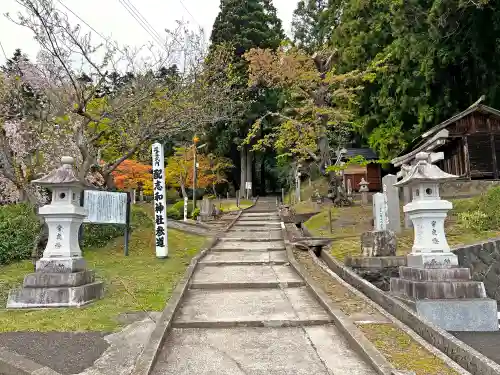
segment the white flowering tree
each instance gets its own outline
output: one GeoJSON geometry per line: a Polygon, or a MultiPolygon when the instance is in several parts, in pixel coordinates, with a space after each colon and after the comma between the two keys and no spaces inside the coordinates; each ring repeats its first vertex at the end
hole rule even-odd
{"type": "Polygon", "coordinates": [[[80,176],[110,186],[113,182],[111,173],[122,163],[154,140],[201,127],[213,122],[231,118],[239,105],[229,93],[232,89],[228,78],[230,65],[225,63],[230,55],[223,50],[207,63],[204,59],[205,49],[203,36],[186,30],[182,24],[167,37],[161,54],[146,46],[151,53],[149,59],[139,58],[141,51],[119,46],[110,40],[95,44],[91,34],[83,32],[79,25],[72,26],[65,14],[57,10],[52,0],[17,0],[25,9],[16,16],[7,16],[14,22],[31,30],[41,49],[34,64],[21,58],[10,71],[4,72],[0,79],[0,177],[8,181],[29,200],[35,201],[39,199],[30,186],[30,181],[58,163],[61,155],[70,154],[76,158],[80,176]],[[183,72],[167,82],[158,78],[157,71],[174,63],[182,47],[184,66],[183,72]],[[128,82],[103,95],[110,86],[113,74],[121,71],[132,77],[128,82]],[[213,76],[214,71],[221,75],[220,80],[213,76]],[[103,162],[99,155],[107,155],[103,162]],[[218,69],[206,65],[218,65],[218,69]]]}

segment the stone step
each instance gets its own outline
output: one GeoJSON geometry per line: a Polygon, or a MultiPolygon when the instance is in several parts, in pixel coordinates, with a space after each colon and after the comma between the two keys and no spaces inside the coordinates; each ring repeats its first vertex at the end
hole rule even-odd
{"type": "Polygon", "coordinates": [[[470,269],[468,268],[456,268],[434,269],[429,269],[408,267],[402,266],[404,267],[400,267],[400,278],[408,280],[419,281],[467,281],[471,280],[470,269]]]}
{"type": "Polygon", "coordinates": [[[211,252],[204,257],[200,262],[200,264],[213,265],[245,265],[269,263],[278,264],[286,264],[288,261],[285,251],[261,251],[257,252],[247,251],[242,251],[236,248],[236,251],[216,252],[211,252]]]}
{"type": "Polygon", "coordinates": [[[483,282],[471,281],[431,281],[421,282],[396,278],[391,278],[390,283],[390,289],[391,293],[409,298],[413,300],[422,300],[427,299],[431,300],[438,299],[463,299],[486,298],[486,294],[483,282]]]}
{"type": "Polygon", "coordinates": [[[193,277],[191,285],[191,289],[214,289],[257,288],[275,288],[283,285],[293,287],[304,286],[304,281],[290,266],[280,265],[271,265],[255,264],[253,265],[230,265],[212,266],[202,265],[198,267],[193,277]]]}
{"type": "Polygon", "coordinates": [[[245,216],[241,215],[237,222],[241,221],[250,222],[281,222],[281,220],[279,216],[257,216],[253,217],[245,216]]]}
{"type": "Polygon", "coordinates": [[[327,325],[299,328],[242,328],[220,329],[172,329],[159,355],[152,375],[245,375],[317,375],[330,374],[375,375],[376,373],[350,346],[348,342],[334,325],[327,325]]]}
{"type": "Polygon", "coordinates": [[[233,239],[222,239],[211,249],[214,251],[276,251],[280,251],[285,250],[285,245],[283,240],[269,241],[236,241],[233,239]]]}
{"type": "Polygon", "coordinates": [[[257,241],[261,242],[273,240],[278,241],[283,241],[283,235],[281,230],[277,231],[263,231],[255,232],[247,231],[249,232],[239,231],[230,231],[223,234],[224,238],[233,240],[244,241],[257,241]]]}
{"type": "Polygon", "coordinates": [[[240,217],[240,219],[244,218],[253,217],[258,217],[260,218],[265,217],[269,218],[268,217],[276,218],[280,216],[275,212],[277,211],[245,211],[240,217]]]}
{"type": "Polygon", "coordinates": [[[228,233],[241,232],[245,233],[247,232],[268,233],[278,233],[282,231],[281,227],[264,227],[260,226],[256,227],[248,226],[234,226],[228,230],[228,233]]]}
{"type": "Polygon", "coordinates": [[[264,228],[273,227],[281,228],[281,222],[277,221],[253,220],[255,221],[249,220],[238,220],[233,227],[248,226],[260,226],[264,228]]]}
{"type": "Polygon", "coordinates": [[[305,286],[300,288],[270,289],[242,289],[220,290],[189,290],[174,320],[174,327],[236,327],[241,325],[266,326],[295,322],[299,324],[309,321],[316,324],[321,322],[325,323],[331,321],[330,317],[314,298],[310,295],[305,286]]]}

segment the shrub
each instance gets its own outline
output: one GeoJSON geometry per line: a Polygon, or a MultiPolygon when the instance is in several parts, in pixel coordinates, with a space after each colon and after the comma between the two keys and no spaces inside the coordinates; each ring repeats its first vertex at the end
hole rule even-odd
{"type": "Polygon", "coordinates": [[[201,211],[200,208],[196,208],[192,213],[192,216],[191,216],[193,220],[197,220],[198,216],[199,216],[201,211]]]}
{"type": "Polygon", "coordinates": [[[458,213],[458,217],[459,223],[462,227],[473,230],[478,231],[498,230],[500,227],[500,187],[493,187],[484,194],[476,198],[470,200],[467,204],[463,203],[456,205],[456,209],[463,212],[458,213]]]}
{"type": "Polygon", "coordinates": [[[171,208],[167,210],[167,218],[175,220],[181,220],[183,215],[181,217],[181,214],[178,210],[173,207],[171,207],[171,208]]]}
{"type": "Polygon", "coordinates": [[[41,229],[41,226],[32,206],[28,204],[14,204],[10,205],[0,206],[0,264],[6,264],[30,258],[34,243],[41,229]]]}

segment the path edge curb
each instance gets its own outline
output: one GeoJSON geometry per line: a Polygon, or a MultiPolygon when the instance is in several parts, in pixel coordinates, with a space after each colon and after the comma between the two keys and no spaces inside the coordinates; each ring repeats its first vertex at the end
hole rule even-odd
{"type": "Polygon", "coordinates": [[[352,348],[365,359],[366,359],[373,369],[380,375],[389,375],[394,374],[396,370],[364,335],[354,323],[350,322],[345,314],[337,308],[333,306],[325,292],[312,280],[302,268],[295,258],[293,254],[292,248],[284,222],[282,220],[282,229],[284,237],[286,251],[290,264],[295,270],[306,282],[306,286],[321,305],[322,307],[326,309],[333,319],[335,325],[347,340],[352,348]]]}
{"type": "Polygon", "coordinates": [[[39,364],[15,352],[11,351],[4,347],[0,347],[0,374],[5,375],[61,375],[61,374],[52,369],[45,366],[39,364]]]}
{"type": "MultiPolygon", "coordinates": [[[[251,206],[239,211],[235,218],[220,232],[214,235],[208,246],[193,258],[185,272],[182,280],[178,283],[166,305],[158,322],[143,350],[136,360],[132,371],[130,375],[150,375],[153,369],[159,354],[172,326],[173,319],[180,306],[181,302],[187,291],[193,275],[199,262],[220,240],[221,235],[229,230],[236,222],[240,217],[244,211],[254,206],[259,198],[256,198],[251,206]]],[[[57,374],[46,374],[49,375],[59,375],[57,374]]]]}
{"type": "Polygon", "coordinates": [[[496,363],[455,337],[419,316],[403,304],[388,294],[375,287],[374,285],[363,279],[335,259],[327,251],[321,251],[321,258],[329,269],[334,273],[349,286],[399,321],[413,331],[427,343],[441,352],[464,369],[474,375],[500,375],[500,365],[496,363]]]}

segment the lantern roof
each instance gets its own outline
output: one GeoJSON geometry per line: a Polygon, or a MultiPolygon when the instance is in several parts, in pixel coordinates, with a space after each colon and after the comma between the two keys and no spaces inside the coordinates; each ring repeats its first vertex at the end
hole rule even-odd
{"type": "Polygon", "coordinates": [[[53,170],[49,173],[39,179],[32,181],[33,184],[46,187],[57,186],[91,187],[85,182],[81,181],[78,177],[73,167],[74,163],[74,158],[67,156],[63,156],[61,159],[61,166],[53,170]]]}
{"type": "Polygon", "coordinates": [[[415,165],[408,167],[402,180],[393,185],[399,187],[421,182],[432,182],[437,183],[455,180],[459,177],[458,176],[446,173],[437,166],[432,164],[433,159],[430,153],[426,152],[420,152],[415,156],[416,161],[415,165]]]}

